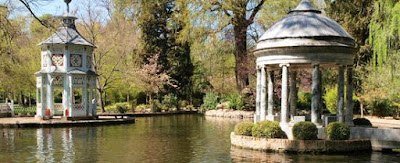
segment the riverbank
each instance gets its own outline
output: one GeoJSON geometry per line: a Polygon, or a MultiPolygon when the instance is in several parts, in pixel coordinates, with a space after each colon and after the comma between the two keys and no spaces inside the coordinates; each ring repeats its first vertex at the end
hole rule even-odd
{"type": "Polygon", "coordinates": [[[209,110],[204,113],[205,116],[215,117],[230,118],[248,119],[253,118],[254,114],[254,111],[247,111],[235,110],[223,109],[219,109],[217,110],[209,110]]]}
{"type": "Polygon", "coordinates": [[[15,118],[0,118],[0,128],[32,128],[53,127],[60,127],[81,126],[88,126],[107,125],[122,124],[135,123],[135,119],[131,117],[129,117],[121,119],[116,119],[108,117],[100,117],[99,119],[91,120],[79,120],[73,121],[60,118],[56,118],[48,120],[40,120],[33,117],[17,117],[15,118]]]}

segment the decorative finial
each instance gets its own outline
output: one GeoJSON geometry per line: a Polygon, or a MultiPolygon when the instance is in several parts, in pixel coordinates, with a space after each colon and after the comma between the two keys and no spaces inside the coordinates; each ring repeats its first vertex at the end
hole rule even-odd
{"type": "Polygon", "coordinates": [[[64,0],[64,1],[67,5],[67,13],[69,13],[69,3],[73,0],[64,0]]]}

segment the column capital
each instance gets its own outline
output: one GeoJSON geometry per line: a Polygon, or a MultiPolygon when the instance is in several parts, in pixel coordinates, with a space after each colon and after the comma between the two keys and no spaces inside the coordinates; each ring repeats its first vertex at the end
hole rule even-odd
{"type": "Polygon", "coordinates": [[[279,67],[289,67],[291,65],[288,63],[282,63],[284,64],[279,64],[279,67]]]}
{"type": "Polygon", "coordinates": [[[321,63],[318,62],[314,62],[311,64],[314,68],[316,66],[320,66],[321,63]]]}

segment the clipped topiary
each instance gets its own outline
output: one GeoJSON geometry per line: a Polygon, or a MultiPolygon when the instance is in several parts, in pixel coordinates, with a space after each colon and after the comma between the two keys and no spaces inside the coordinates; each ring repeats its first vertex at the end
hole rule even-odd
{"type": "Polygon", "coordinates": [[[241,122],[243,123],[239,123],[235,126],[234,133],[237,135],[252,136],[252,129],[254,125],[254,123],[250,122],[241,122]]]}
{"type": "Polygon", "coordinates": [[[317,138],[318,130],[315,124],[311,122],[298,122],[293,126],[292,131],[294,138],[300,140],[316,140],[317,138]]]}
{"type": "Polygon", "coordinates": [[[355,126],[367,126],[371,127],[372,125],[372,124],[368,119],[364,118],[355,118],[357,119],[353,119],[353,122],[355,126]]]}
{"type": "Polygon", "coordinates": [[[256,123],[252,129],[252,136],[256,137],[265,138],[287,138],[286,134],[285,133],[281,128],[279,125],[279,122],[273,121],[262,121],[257,123],[256,123]]]}
{"type": "Polygon", "coordinates": [[[327,138],[330,140],[348,140],[350,136],[350,129],[348,125],[344,123],[336,122],[334,122],[329,124],[326,130],[327,138]]]}

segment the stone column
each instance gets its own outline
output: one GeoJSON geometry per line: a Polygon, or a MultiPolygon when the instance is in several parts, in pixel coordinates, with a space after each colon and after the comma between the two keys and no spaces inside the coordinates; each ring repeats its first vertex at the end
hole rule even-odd
{"type": "Polygon", "coordinates": [[[289,85],[290,83],[290,91],[289,95],[290,107],[290,116],[291,120],[293,120],[295,115],[296,115],[297,99],[297,93],[296,80],[297,72],[295,71],[291,71],[290,74],[289,81],[290,79],[289,85]]]}
{"type": "Polygon", "coordinates": [[[320,80],[320,74],[319,65],[317,64],[313,66],[312,81],[312,95],[311,114],[311,122],[315,124],[319,124],[320,112],[319,110],[320,108],[319,104],[320,106],[321,97],[320,86],[321,84],[319,78],[320,80]]]}
{"type": "Polygon", "coordinates": [[[289,64],[281,64],[280,67],[282,67],[282,84],[281,107],[281,122],[282,124],[286,124],[288,121],[288,70],[289,64]]]}
{"type": "Polygon", "coordinates": [[[257,79],[256,83],[257,81],[256,90],[256,112],[254,116],[254,122],[258,122],[259,121],[260,109],[260,99],[261,93],[260,95],[261,91],[261,71],[260,67],[257,66],[256,70],[257,72],[257,79]]]}
{"type": "Polygon", "coordinates": [[[353,74],[353,70],[351,66],[350,65],[347,69],[347,74],[346,91],[346,113],[345,120],[348,125],[352,126],[353,124],[353,80],[352,78],[353,74]]]}
{"type": "Polygon", "coordinates": [[[274,120],[273,110],[274,106],[274,102],[273,98],[274,94],[274,86],[273,81],[274,75],[274,71],[268,70],[270,71],[267,71],[268,88],[268,118],[269,116],[268,120],[274,120]]]}
{"type": "MultiPolygon", "coordinates": [[[[88,104],[87,100],[88,102],[87,95],[88,95],[87,84],[88,77],[86,77],[88,76],[84,77],[83,82],[83,87],[81,88],[82,90],[82,101],[83,109],[85,112],[85,116],[88,117],[89,113],[88,104]]],[[[82,116],[81,114],[80,116],[82,116]]]]}
{"type": "Polygon", "coordinates": [[[260,119],[261,121],[265,120],[266,116],[266,69],[263,65],[263,67],[261,67],[261,92],[260,101],[261,99],[260,108],[260,119]]]}
{"type": "Polygon", "coordinates": [[[344,122],[343,112],[344,104],[344,66],[342,65],[340,66],[339,67],[338,85],[338,93],[337,106],[337,121],[340,122],[344,122]]]}

